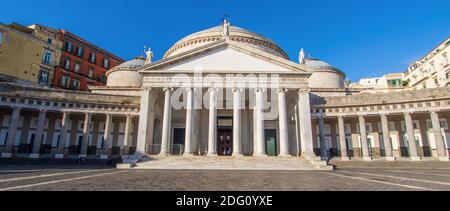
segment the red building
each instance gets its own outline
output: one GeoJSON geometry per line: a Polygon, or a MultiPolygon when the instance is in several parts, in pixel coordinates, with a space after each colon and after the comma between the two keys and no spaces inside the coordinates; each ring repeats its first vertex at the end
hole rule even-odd
{"type": "Polygon", "coordinates": [[[124,62],[124,60],[108,52],[69,32],[62,30],[61,29],[58,35],[64,44],[60,65],[56,67],[52,83],[53,87],[61,88],[65,89],[83,91],[88,91],[88,86],[94,85],[99,86],[106,85],[106,72],[112,68],[124,62]]]}

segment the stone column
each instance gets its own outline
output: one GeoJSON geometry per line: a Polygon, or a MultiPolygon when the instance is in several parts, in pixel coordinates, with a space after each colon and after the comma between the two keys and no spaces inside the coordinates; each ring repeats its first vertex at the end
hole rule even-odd
{"type": "Polygon", "coordinates": [[[132,117],[129,113],[126,117],[125,131],[124,138],[124,142],[121,149],[123,155],[129,155],[129,148],[131,147],[132,143],[131,135],[132,127],[132,117]]]}
{"type": "Polygon", "coordinates": [[[189,89],[186,89],[187,93],[187,97],[186,118],[186,130],[185,145],[184,156],[193,156],[192,148],[193,144],[194,126],[194,91],[192,88],[187,88],[189,89]]]}
{"type": "Polygon", "coordinates": [[[265,142],[264,113],[264,96],[263,94],[265,90],[261,89],[256,89],[256,144],[256,151],[253,156],[267,156],[265,148],[265,142]]]}
{"type": "Polygon", "coordinates": [[[95,147],[95,154],[93,155],[97,155],[99,142],[98,138],[99,134],[99,132],[100,122],[98,121],[93,121],[93,127],[91,143],[90,143],[89,147],[95,147]]]}
{"type": "Polygon", "coordinates": [[[309,91],[304,89],[302,89],[298,91],[299,96],[299,100],[298,104],[299,114],[300,134],[301,140],[301,147],[302,151],[301,156],[307,158],[311,159],[316,157],[314,153],[313,137],[312,132],[311,114],[310,99],[309,91]]]}
{"type": "Polygon", "coordinates": [[[85,115],[83,131],[83,138],[82,142],[81,151],[80,157],[85,157],[87,156],[87,152],[89,141],[90,130],[90,126],[92,119],[92,114],[90,113],[86,113],[85,115]]]}
{"type": "Polygon", "coordinates": [[[39,158],[43,139],[44,129],[46,118],[47,111],[45,110],[40,110],[39,113],[38,118],[38,122],[36,131],[35,140],[33,144],[33,148],[32,153],[29,157],[33,159],[35,159],[39,158]]]}
{"type": "Polygon", "coordinates": [[[338,122],[339,136],[339,140],[341,159],[344,160],[349,160],[348,153],[346,137],[345,124],[344,117],[342,116],[338,116],[338,122]]]}
{"type": "Polygon", "coordinates": [[[151,89],[146,88],[141,93],[140,115],[139,118],[139,127],[137,136],[138,136],[135,155],[140,156],[147,154],[147,147],[149,144],[153,144],[153,136],[154,131],[155,119],[154,107],[151,106],[155,103],[153,98],[152,100],[151,89]]]}
{"type": "Polygon", "coordinates": [[[363,115],[359,115],[359,123],[361,140],[361,144],[363,160],[368,161],[372,160],[372,159],[369,154],[368,144],[367,133],[365,118],[363,115]]]}
{"type": "Polygon", "coordinates": [[[5,153],[2,153],[1,156],[3,158],[11,158],[13,153],[15,140],[16,140],[17,132],[17,128],[20,116],[21,109],[19,108],[13,108],[10,125],[8,132],[8,137],[5,146],[5,153]]]}
{"type": "Polygon", "coordinates": [[[103,139],[104,139],[103,147],[103,151],[101,157],[101,159],[108,159],[110,154],[110,150],[112,146],[111,131],[112,118],[113,118],[112,114],[107,114],[106,117],[105,127],[103,139]]]}
{"type": "Polygon", "coordinates": [[[290,156],[289,151],[289,139],[288,120],[287,111],[286,98],[286,94],[287,90],[285,89],[278,89],[278,103],[279,115],[280,145],[280,152],[279,156],[290,156]]]}
{"type": "Polygon", "coordinates": [[[60,141],[59,139],[57,154],[55,155],[55,159],[63,159],[65,154],[65,148],[68,129],[70,118],[70,112],[66,111],[64,111],[61,123],[60,134],[60,141]]]}
{"type": "Polygon", "coordinates": [[[321,113],[318,117],[319,121],[319,130],[320,142],[321,156],[323,160],[328,160],[327,144],[326,142],[325,129],[324,118],[324,114],[321,113]]]}
{"type": "Polygon", "coordinates": [[[55,131],[56,120],[54,116],[52,116],[49,118],[49,122],[47,132],[47,136],[45,142],[46,144],[51,146],[50,152],[51,154],[55,154],[55,150],[57,150],[53,148],[53,144],[55,131]]]}
{"type": "Polygon", "coordinates": [[[242,151],[242,134],[241,127],[242,127],[241,120],[242,122],[241,115],[241,111],[242,107],[241,102],[241,90],[237,89],[234,89],[233,92],[234,101],[233,118],[233,156],[243,156],[242,151]]]}
{"type": "Polygon", "coordinates": [[[419,157],[417,148],[415,138],[413,123],[412,118],[410,113],[404,113],[405,122],[407,133],[407,137],[408,141],[409,155],[411,160],[418,161],[422,159],[419,157]]]}
{"type": "Polygon", "coordinates": [[[431,113],[430,111],[431,120],[433,128],[433,132],[435,137],[435,140],[437,148],[439,160],[444,161],[449,161],[449,157],[447,157],[444,140],[442,134],[442,130],[441,128],[439,116],[438,117],[437,111],[432,111],[431,113]]]}
{"type": "Polygon", "coordinates": [[[164,111],[163,119],[162,136],[161,149],[160,156],[167,156],[168,154],[168,149],[170,140],[171,126],[171,119],[172,107],[171,103],[172,93],[173,90],[169,88],[165,88],[164,90],[165,94],[164,111]]]}
{"type": "Polygon", "coordinates": [[[382,127],[383,139],[385,151],[385,159],[389,161],[395,161],[395,156],[394,158],[392,144],[390,138],[390,133],[387,115],[385,114],[381,114],[381,123],[382,127]]]}
{"type": "Polygon", "coordinates": [[[209,126],[208,147],[208,151],[207,156],[217,156],[217,144],[216,146],[217,140],[217,108],[216,91],[214,88],[210,88],[212,89],[209,89],[210,98],[209,105],[209,126]]]}

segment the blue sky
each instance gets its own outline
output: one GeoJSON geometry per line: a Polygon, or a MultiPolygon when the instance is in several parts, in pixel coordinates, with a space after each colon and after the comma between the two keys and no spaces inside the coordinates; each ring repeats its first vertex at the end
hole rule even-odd
{"type": "Polygon", "coordinates": [[[143,45],[151,46],[157,59],[161,58],[165,51],[178,40],[194,32],[220,24],[220,20],[226,12],[232,24],[261,34],[275,41],[288,53],[292,60],[297,62],[299,49],[303,47],[310,56],[322,59],[343,70],[351,80],[356,81],[363,77],[372,77],[391,72],[399,72],[405,70],[409,64],[427,53],[450,35],[450,0],[280,0],[275,1],[263,0],[182,0],[178,1],[128,0],[79,0],[70,2],[57,0],[38,1],[32,0],[3,1],[0,22],[6,23],[15,22],[27,25],[37,23],[68,30],[125,59],[131,59],[142,54],[143,45]]]}

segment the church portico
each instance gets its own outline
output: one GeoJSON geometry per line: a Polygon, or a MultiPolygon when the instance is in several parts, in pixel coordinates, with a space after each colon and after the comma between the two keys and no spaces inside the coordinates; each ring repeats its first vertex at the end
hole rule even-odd
{"type": "MultiPolygon", "coordinates": [[[[215,156],[219,155],[242,156],[267,156],[270,149],[270,156],[296,156],[299,143],[292,143],[288,137],[296,137],[296,128],[300,129],[295,120],[296,106],[288,106],[286,98],[296,96],[297,92],[286,89],[275,89],[269,92],[265,89],[233,88],[229,89],[209,88],[202,88],[201,95],[196,95],[199,88],[151,88],[152,92],[159,96],[164,92],[164,105],[160,105],[164,108],[163,127],[165,122],[171,124],[162,128],[161,150],[158,155],[182,155],[186,156],[201,155],[215,156]],[[195,102],[199,102],[199,99],[209,99],[208,102],[195,109],[195,102]],[[182,145],[184,151],[171,153],[176,145],[182,145]],[[179,89],[183,90],[179,97],[173,94],[179,89]],[[174,106],[173,103],[179,103],[183,106],[174,106]],[[266,102],[270,99],[274,102],[266,102]],[[180,134],[185,138],[180,138],[180,134]]],[[[290,100],[289,103],[298,102],[298,100],[290,100]]],[[[151,150],[151,154],[155,154],[155,150],[151,150]]],[[[153,140],[156,144],[160,140],[153,140]]],[[[150,143],[150,139],[144,143],[150,143]]]]}

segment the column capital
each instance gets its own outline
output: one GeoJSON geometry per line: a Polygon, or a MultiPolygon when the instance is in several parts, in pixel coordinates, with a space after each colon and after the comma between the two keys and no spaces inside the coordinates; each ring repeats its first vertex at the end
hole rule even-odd
{"type": "Polygon", "coordinates": [[[430,114],[434,114],[440,112],[440,110],[438,109],[434,109],[429,111],[430,114]]]}
{"type": "Polygon", "coordinates": [[[311,91],[309,87],[302,87],[304,88],[300,88],[297,92],[298,94],[302,94],[309,93],[311,91]]]}
{"type": "Polygon", "coordinates": [[[163,88],[163,91],[166,92],[172,92],[175,90],[172,88],[163,88]]]}
{"type": "Polygon", "coordinates": [[[186,88],[185,89],[186,92],[191,92],[195,91],[195,89],[190,87],[186,88]]]}
{"type": "Polygon", "coordinates": [[[277,89],[278,94],[279,93],[284,92],[285,93],[289,91],[287,88],[281,88],[277,89]]]}
{"type": "Polygon", "coordinates": [[[47,113],[49,111],[46,109],[38,109],[39,112],[43,113],[47,113]]]}
{"type": "Polygon", "coordinates": [[[266,88],[256,88],[255,91],[255,93],[261,92],[262,93],[266,92],[266,88]]]}
{"type": "Polygon", "coordinates": [[[14,106],[10,108],[13,110],[20,110],[23,108],[18,106],[14,106]]]}
{"type": "Polygon", "coordinates": [[[233,88],[232,91],[235,92],[242,92],[245,90],[242,88],[233,88]]]}
{"type": "Polygon", "coordinates": [[[410,111],[406,111],[402,113],[404,114],[403,115],[407,116],[411,116],[412,112],[410,111]]]}
{"type": "Polygon", "coordinates": [[[344,119],[346,117],[343,115],[337,115],[337,118],[340,119],[344,119]]]}
{"type": "Polygon", "coordinates": [[[366,114],[357,114],[358,118],[365,118],[366,116],[366,114]]]}
{"type": "Polygon", "coordinates": [[[213,92],[214,92],[214,93],[219,91],[219,88],[215,88],[211,87],[212,88],[208,88],[208,92],[211,92],[209,93],[213,92]]]}
{"type": "Polygon", "coordinates": [[[141,91],[150,91],[153,89],[150,87],[143,87],[142,86],[141,91]]]}
{"type": "Polygon", "coordinates": [[[380,117],[387,117],[391,114],[388,113],[380,113],[380,117]]]}
{"type": "Polygon", "coordinates": [[[321,112],[316,115],[319,119],[324,119],[325,118],[325,114],[322,112],[321,112]]]}

